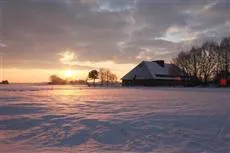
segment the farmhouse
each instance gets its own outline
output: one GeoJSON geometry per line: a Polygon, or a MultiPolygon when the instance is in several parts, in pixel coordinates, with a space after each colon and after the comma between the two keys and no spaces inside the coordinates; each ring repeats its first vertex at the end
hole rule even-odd
{"type": "Polygon", "coordinates": [[[182,73],[181,71],[176,65],[172,64],[167,64],[162,60],[159,60],[155,61],[143,61],[139,64],[133,69],[120,79],[122,79],[122,85],[125,86],[168,86],[181,85],[182,83],[181,79],[182,73]]]}

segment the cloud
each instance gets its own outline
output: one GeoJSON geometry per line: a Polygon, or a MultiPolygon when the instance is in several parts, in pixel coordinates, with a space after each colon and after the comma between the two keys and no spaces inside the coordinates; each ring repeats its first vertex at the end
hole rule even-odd
{"type": "Polygon", "coordinates": [[[77,59],[77,57],[74,52],[68,51],[69,50],[62,52],[58,55],[62,56],[60,58],[60,62],[63,64],[69,65],[73,65],[72,62],[77,59]]]}
{"type": "Polygon", "coordinates": [[[7,45],[3,43],[0,43],[0,48],[4,48],[8,46],[7,45]]]}
{"type": "Polygon", "coordinates": [[[182,42],[195,40],[197,36],[197,32],[192,31],[188,28],[190,27],[184,27],[172,26],[170,27],[166,30],[166,31],[165,35],[156,39],[160,39],[176,43],[182,42]]]}
{"type": "Polygon", "coordinates": [[[143,60],[149,60],[161,58],[166,60],[170,60],[182,49],[188,47],[192,43],[201,42],[207,39],[217,39],[230,34],[229,26],[230,20],[230,3],[224,0],[214,1],[197,1],[189,0],[185,1],[177,0],[170,1],[166,0],[161,1],[157,0],[73,0],[22,0],[18,1],[10,0],[0,4],[2,12],[1,39],[8,46],[1,49],[5,54],[7,60],[12,62],[15,61],[11,66],[16,67],[27,67],[25,61],[29,61],[31,67],[39,67],[38,62],[42,68],[52,67],[50,63],[58,66],[63,65],[80,65],[84,63],[81,68],[90,67],[90,64],[101,63],[108,61],[115,63],[126,64],[135,64],[143,60]],[[70,52],[61,52],[67,48],[70,52]]]}

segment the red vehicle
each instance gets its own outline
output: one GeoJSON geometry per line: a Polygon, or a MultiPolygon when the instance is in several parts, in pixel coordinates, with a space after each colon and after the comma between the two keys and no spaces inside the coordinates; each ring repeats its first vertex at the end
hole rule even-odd
{"type": "Polygon", "coordinates": [[[227,87],[228,85],[228,80],[226,79],[220,79],[219,84],[221,87],[227,87]]]}

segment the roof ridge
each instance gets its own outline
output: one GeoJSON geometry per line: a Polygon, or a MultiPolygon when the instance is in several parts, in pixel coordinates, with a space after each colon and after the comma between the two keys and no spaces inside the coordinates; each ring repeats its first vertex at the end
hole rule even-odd
{"type": "Polygon", "coordinates": [[[148,71],[153,78],[155,78],[155,76],[154,76],[149,68],[149,66],[145,63],[151,63],[151,61],[144,61],[145,66],[148,71]]]}

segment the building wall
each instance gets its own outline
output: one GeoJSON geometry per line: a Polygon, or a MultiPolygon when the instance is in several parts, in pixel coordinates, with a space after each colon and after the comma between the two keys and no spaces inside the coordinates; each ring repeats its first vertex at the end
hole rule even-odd
{"type": "Polygon", "coordinates": [[[125,86],[175,86],[182,85],[182,81],[180,80],[164,80],[160,79],[162,80],[148,79],[150,80],[122,80],[122,85],[125,86]]]}

